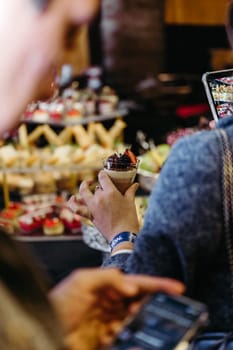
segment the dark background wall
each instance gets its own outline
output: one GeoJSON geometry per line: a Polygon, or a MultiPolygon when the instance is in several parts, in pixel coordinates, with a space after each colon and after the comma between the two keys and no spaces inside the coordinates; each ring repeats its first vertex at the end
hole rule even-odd
{"type": "Polygon", "coordinates": [[[133,85],[139,80],[151,74],[156,74],[163,71],[170,72],[182,72],[200,73],[211,67],[211,63],[210,50],[214,48],[229,48],[225,30],[224,24],[211,25],[205,24],[195,24],[167,23],[165,20],[165,0],[102,0],[101,10],[92,25],[90,29],[91,60],[93,64],[99,64],[103,66],[110,80],[117,86],[126,85],[133,85]]]}
{"type": "Polygon", "coordinates": [[[211,50],[218,48],[229,49],[224,24],[211,25],[201,24],[166,23],[164,13],[165,0],[102,0],[101,11],[90,29],[91,59],[92,64],[97,64],[103,67],[106,81],[117,90],[120,96],[135,99],[141,103],[143,108],[139,110],[133,110],[127,120],[129,126],[126,131],[129,141],[133,142],[137,130],[141,129],[158,142],[163,141],[166,133],[177,127],[191,125],[196,122],[195,116],[188,119],[179,119],[175,113],[178,106],[205,103],[206,99],[201,80],[202,73],[212,69],[211,62],[211,50]],[[143,80],[149,77],[157,79],[160,73],[170,73],[173,80],[166,82],[166,86],[159,87],[155,86],[142,94],[136,93],[135,87],[143,80]],[[186,94],[179,93],[180,85],[191,86],[191,92],[186,94]],[[179,85],[177,89],[169,90],[169,86],[179,85]]]}
{"type": "Polygon", "coordinates": [[[108,82],[119,90],[127,94],[140,81],[149,75],[156,74],[164,70],[164,0],[120,0],[116,1],[108,0],[102,0],[101,11],[91,31],[92,62],[96,63],[101,61],[101,64],[104,69],[108,82]],[[100,42],[101,50],[96,46],[100,42]]]}
{"type": "Polygon", "coordinates": [[[212,68],[211,65],[211,61],[210,50],[214,48],[228,48],[229,46],[226,35],[225,28],[223,25],[214,26],[186,25],[165,25],[165,63],[166,71],[175,72],[180,72],[201,73],[212,68]]]}

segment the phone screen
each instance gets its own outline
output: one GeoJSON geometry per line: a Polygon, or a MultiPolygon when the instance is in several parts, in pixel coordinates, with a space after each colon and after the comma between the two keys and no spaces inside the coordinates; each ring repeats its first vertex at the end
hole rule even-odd
{"type": "Polygon", "coordinates": [[[227,116],[233,115],[233,69],[228,69],[230,70],[225,70],[205,73],[202,78],[207,96],[210,106],[211,110],[216,121],[220,118],[223,118],[227,116]]]}
{"type": "Polygon", "coordinates": [[[207,310],[205,305],[184,297],[182,296],[175,297],[162,293],[158,293],[153,296],[142,308],[136,316],[128,323],[125,326],[116,339],[110,350],[173,350],[182,340],[188,342],[203,326],[207,324],[208,316],[207,310]]]}

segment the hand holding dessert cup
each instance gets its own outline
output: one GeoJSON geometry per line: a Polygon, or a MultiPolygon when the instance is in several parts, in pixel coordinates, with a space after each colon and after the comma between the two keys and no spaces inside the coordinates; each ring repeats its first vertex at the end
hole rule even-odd
{"type": "Polygon", "coordinates": [[[105,161],[105,168],[100,171],[98,175],[98,184],[93,192],[93,186],[87,181],[83,181],[79,188],[79,194],[71,196],[67,204],[72,211],[91,221],[108,242],[112,240],[116,233],[124,231],[135,232],[136,234],[139,230],[139,224],[135,202],[135,193],[139,184],[133,183],[136,175],[138,164],[138,160],[134,154],[129,150],[127,150],[122,154],[114,154],[105,161]]]}

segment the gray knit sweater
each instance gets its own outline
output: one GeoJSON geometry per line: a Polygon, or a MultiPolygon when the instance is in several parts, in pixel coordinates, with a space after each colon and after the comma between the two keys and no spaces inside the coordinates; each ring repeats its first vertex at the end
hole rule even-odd
{"type": "MultiPolygon", "coordinates": [[[[221,158],[216,133],[212,131],[201,131],[191,136],[185,137],[175,144],[162,170],[158,180],[152,191],[143,227],[138,237],[132,254],[121,254],[105,260],[103,266],[117,266],[129,273],[144,273],[152,275],[166,276],[178,279],[184,282],[187,288],[186,295],[208,304],[210,319],[209,330],[233,330],[233,303],[231,298],[230,275],[223,234],[222,204],[221,191],[221,158]]],[[[233,117],[222,119],[220,126],[226,128],[233,144],[233,117]]]]}

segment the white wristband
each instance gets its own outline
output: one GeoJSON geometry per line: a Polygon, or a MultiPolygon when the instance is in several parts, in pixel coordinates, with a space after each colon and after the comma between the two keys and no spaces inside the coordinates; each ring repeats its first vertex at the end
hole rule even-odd
{"type": "Polygon", "coordinates": [[[121,254],[131,254],[133,250],[131,249],[120,249],[122,250],[117,250],[117,251],[111,254],[111,257],[121,254]]]}

